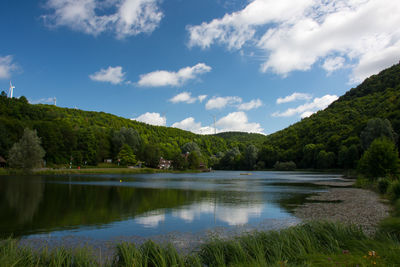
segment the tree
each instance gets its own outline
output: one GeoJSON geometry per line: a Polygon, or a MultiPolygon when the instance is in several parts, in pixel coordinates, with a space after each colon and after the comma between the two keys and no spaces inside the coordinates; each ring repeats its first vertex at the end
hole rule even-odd
{"type": "Polygon", "coordinates": [[[367,125],[363,131],[362,131],[360,136],[361,138],[361,143],[364,150],[368,149],[368,148],[375,139],[385,137],[394,143],[398,142],[397,141],[397,135],[394,131],[389,120],[385,119],[375,118],[368,120],[367,125]]]}
{"type": "Polygon", "coordinates": [[[31,130],[27,128],[24,131],[23,135],[19,142],[15,143],[12,147],[9,152],[9,157],[8,161],[10,166],[14,168],[19,168],[27,170],[30,170],[41,165],[45,152],[41,145],[41,141],[37,134],[36,130],[31,130]]]}
{"type": "Polygon", "coordinates": [[[147,144],[143,147],[142,158],[140,158],[144,160],[146,165],[150,167],[155,168],[158,166],[160,157],[161,156],[159,147],[157,145],[151,144],[147,144]]]}
{"type": "Polygon", "coordinates": [[[322,169],[332,168],[334,166],[335,160],[335,154],[332,152],[326,152],[325,150],[321,150],[318,154],[317,157],[316,162],[317,160],[317,168],[322,169]]]}
{"type": "Polygon", "coordinates": [[[188,153],[195,151],[200,152],[200,149],[197,143],[193,142],[189,142],[185,144],[184,144],[181,149],[183,154],[185,154],[186,152],[190,152],[188,153]]]}
{"type": "Polygon", "coordinates": [[[252,169],[254,168],[257,161],[258,151],[258,149],[253,145],[248,145],[244,151],[244,163],[246,168],[248,169],[252,169]]]}
{"type": "Polygon", "coordinates": [[[276,149],[273,146],[269,145],[265,145],[261,150],[259,153],[258,157],[260,161],[263,161],[265,165],[265,167],[270,168],[272,168],[277,161],[278,159],[278,153],[276,149]]]}
{"type": "Polygon", "coordinates": [[[119,131],[114,132],[112,136],[112,140],[111,140],[115,156],[121,149],[123,145],[123,144],[127,144],[132,148],[134,153],[138,153],[142,144],[142,140],[139,134],[135,129],[122,127],[119,131]]]}
{"type": "Polygon", "coordinates": [[[188,164],[184,156],[179,152],[176,152],[172,158],[172,165],[175,170],[184,170],[188,168],[188,164]]]}
{"type": "Polygon", "coordinates": [[[198,169],[201,162],[200,152],[194,151],[190,153],[188,157],[188,165],[190,169],[198,169]]]}
{"type": "Polygon", "coordinates": [[[360,160],[359,164],[359,168],[360,172],[371,178],[373,180],[379,177],[383,177],[389,174],[393,174],[397,173],[399,165],[398,158],[398,153],[394,143],[386,138],[381,138],[373,141],[369,148],[365,152],[360,160]]]}
{"type": "Polygon", "coordinates": [[[124,144],[121,149],[118,155],[118,159],[120,159],[122,165],[132,165],[136,164],[136,158],[131,147],[127,144],[124,144]]]}

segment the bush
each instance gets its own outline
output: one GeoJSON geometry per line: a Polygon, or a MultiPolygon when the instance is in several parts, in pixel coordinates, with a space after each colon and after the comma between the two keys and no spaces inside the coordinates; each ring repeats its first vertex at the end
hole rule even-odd
{"type": "Polygon", "coordinates": [[[388,192],[392,200],[396,200],[400,199],[400,180],[396,180],[392,182],[389,187],[388,192]]]}
{"type": "Polygon", "coordinates": [[[296,169],[296,165],[293,161],[285,162],[281,162],[277,161],[274,166],[275,169],[281,171],[290,171],[296,169]]]}
{"type": "Polygon", "coordinates": [[[388,188],[390,184],[390,180],[386,178],[379,178],[378,181],[378,189],[381,194],[385,194],[386,193],[388,188]]]}

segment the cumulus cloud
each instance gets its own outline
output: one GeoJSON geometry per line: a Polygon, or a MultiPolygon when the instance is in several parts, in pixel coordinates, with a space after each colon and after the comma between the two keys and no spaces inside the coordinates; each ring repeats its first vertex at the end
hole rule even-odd
{"type": "Polygon", "coordinates": [[[241,110],[247,110],[245,111],[257,108],[262,106],[262,101],[259,99],[254,99],[256,100],[252,100],[249,102],[243,103],[238,106],[238,109],[241,110]]]}
{"type": "Polygon", "coordinates": [[[320,98],[314,98],[312,102],[309,102],[299,106],[295,108],[290,108],[283,112],[276,112],[271,115],[274,117],[289,117],[297,115],[300,115],[301,119],[307,117],[320,110],[324,109],[329,106],[332,102],[336,101],[339,98],[335,95],[326,95],[320,98]]]}
{"type": "Polygon", "coordinates": [[[299,100],[308,100],[312,99],[312,96],[310,94],[304,93],[298,93],[296,92],[292,94],[283,98],[278,98],[276,101],[277,104],[281,104],[285,103],[292,102],[299,100]]]}
{"type": "Polygon", "coordinates": [[[199,134],[214,134],[215,132],[219,133],[221,132],[236,131],[256,133],[263,133],[264,130],[259,123],[253,123],[249,122],[246,113],[241,111],[239,112],[232,112],[216,121],[215,125],[202,126],[201,122],[196,122],[193,117],[189,117],[179,122],[173,123],[172,127],[178,128],[189,131],[199,134]]]}
{"type": "Polygon", "coordinates": [[[221,109],[229,105],[240,103],[242,102],[242,99],[240,97],[234,96],[229,96],[225,97],[214,97],[208,100],[205,107],[206,107],[207,110],[216,109],[221,109]]]}
{"type": "Polygon", "coordinates": [[[179,103],[181,102],[189,104],[196,103],[194,102],[199,101],[200,103],[208,96],[206,95],[200,95],[196,97],[192,97],[191,93],[189,92],[182,92],[168,100],[173,103],[179,103]]]}
{"type": "Polygon", "coordinates": [[[246,113],[245,113],[241,111],[237,112],[233,112],[228,114],[227,116],[223,117],[216,122],[216,127],[219,128],[221,132],[232,131],[250,132],[253,133],[263,133],[264,130],[259,123],[250,123],[246,114],[246,113]]]}
{"type": "Polygon", "coordinates": [[[160,113],[154,113],[146,112],[146,113],[141,115],[136,118],[132,118],[131,120],[134,120],[142,122],[153,125],[160,126],[166,126],[166,117],[161,115],[160,113]]]}
{"type": "Polygon", "coordinates": [[[173,86],[179,86],[183,84],[187,81],[195,78],[199,75],[205,73],[210,72],[212,68],[203,63],[199,63],[194,66],[183,68],[176,72],[171,71],[161,70],[156,71],[141,75],[138,84],[139,86],[148,87],[173,86]]]}
{"type": "Polygon", "coordinates": [[[324,69],[330,74],[334,71],[340,69],[344,66],[345,60],[345,58],[341,57],[333,57],[325,59],[325,60],[322,66],[323,70],[324,69]]]}
{"type": "Polygon", "coordinates": [[[122,83],[125,79],[125,74],[126,73],[122,72],[122,68],[121,66],[113,67],[110,66],[106,69],[101,69],[100,71],[88,76],[94,81],[105,82],[109,82],[113,84],[118,84],[122,83]]]}
{"type": "Polygon", "coordinates": [[[199,131],[201,128],[201,123],[199,122],[195,122],[195,120],[193,117],[189,117],[179,122],[172,124],[172,127],[179,128],[185,130],[194,132],[199,133],[199,131]]]}
{"type": "Polygon", "coordinates": [[[18,67],[17,66],[13,61],[13,56],[9,55],[8,56],[2,57],[0,57],[0,79],[7,79],[11,77],[11,73],[16,70],[17,70],[18,67]]]}
{"type": "Polygon", "coordinates": [[[41,16],[47,26],[54,27],[65,26],[77,31],[79,31],[96,36],[104,32],[109,31],[114,32],[117,38],[123,38],[136,35],[142,33],[152,33],[161,21],[163,14],[159,9],[158,0],[108,0],[104,1],[90,0],[47,0],[45,6],[51,13],[41,16]]]}
{"type": "Polygon", "coordinates": [[[261,66],[262,72],[270,71],[284,76],[293,71],[305,71],[311,69],[315,63],[323,62],[322,66],[329,74],[335,70],[349,66],[352,70],[350,82],[358,82],[382,69],[398,62],[400,55],[400,15],[400,2],[391,0],[334,0],[330,1],[322,0],[253,0],[244,9],[198,25],[186,27],[189,33],[189,46],[199,46],[203,48],[207,48],[214,44],[226,45],[230,49],[241,49],[245,46],[263,50],[265,54],[265,61],[261,66]]]}

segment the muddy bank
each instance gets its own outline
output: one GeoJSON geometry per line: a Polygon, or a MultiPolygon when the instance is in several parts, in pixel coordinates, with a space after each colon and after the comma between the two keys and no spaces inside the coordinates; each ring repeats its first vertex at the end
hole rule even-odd
{"type": "MultiPolygon", "coordinates": [[[[382,201],[379,197],[379,195],[371,191],[357,188],[331,188],[327,191],[307,198],[305,203],[299,206],[295,210],[295,216],[305,221],[310,220],[324,220],[355,224],[361,226],[365,233],[371,235],[375,233],[377,226],[381,220],[389,215],[389,206],[382,201]]],[[[352,183],[344,183],[343,186],[348,186],[352,183]]]]}

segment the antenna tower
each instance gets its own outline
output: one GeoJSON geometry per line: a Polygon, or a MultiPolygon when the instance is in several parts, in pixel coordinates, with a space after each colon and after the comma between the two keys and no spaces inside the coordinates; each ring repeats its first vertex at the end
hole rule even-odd
{"type": "Polygon", "coordinates": [[[213,115],[214,123],[214,134],[216,134],[216,115],[213,115]]]}

